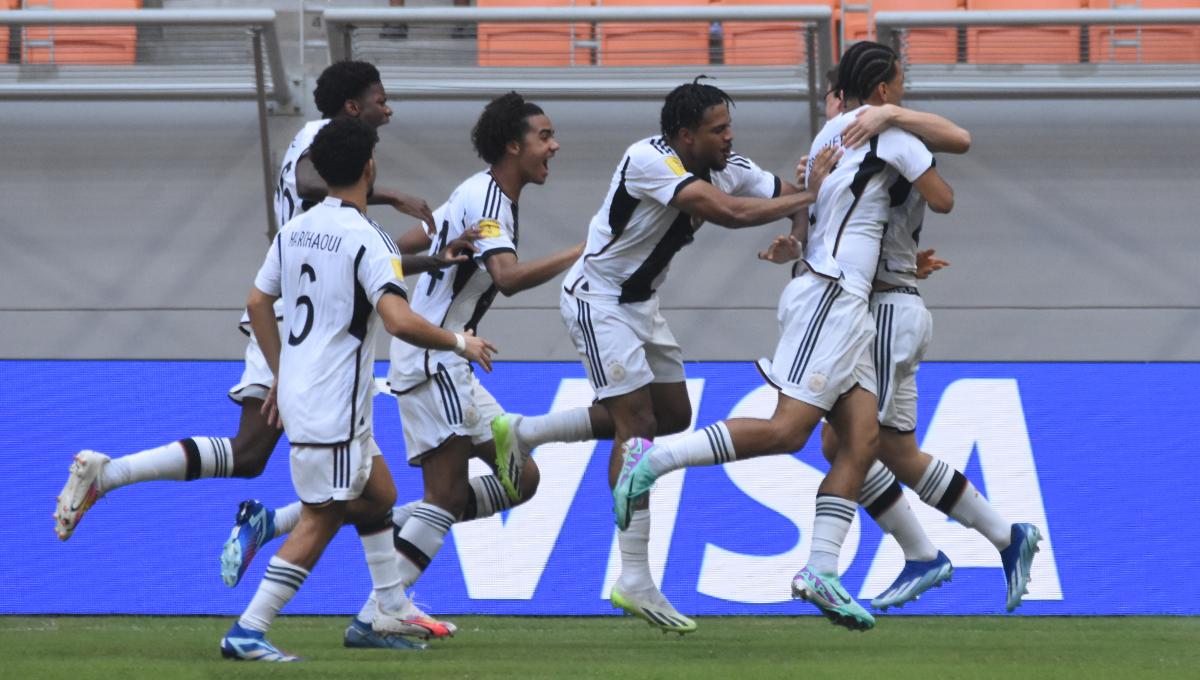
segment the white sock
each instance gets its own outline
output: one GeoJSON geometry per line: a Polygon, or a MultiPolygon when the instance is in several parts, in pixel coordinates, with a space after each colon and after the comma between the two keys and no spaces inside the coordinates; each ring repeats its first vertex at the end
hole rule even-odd
{"type": "Polygon", "coordinates": [[[1000,551],[1011,544],[1011,523],[1001,516],[971,482],[967,481],[961,496],[948,515],[962,524],[979,532],[1000,551]]]}
{"type": "Polygon", "coordinates": [[[147,481],[164,480],[185,481],[188,467],[183,445],[177,441],[166,445],[121,457],[111,459],[107,465],[103,466],[99,482],[99,490],[103,493],[131,484],[147,481]]]}
{"type": "Polygon", "coordinates": [[[648,545],[651,522],[650,512],[647,508],[633,511],[629,527],[624,531],[618,532],[618,540],[621,557],[621,573],[617,584],[623,592],[632,593],[656,588],[649,566],[648,545]]]}
{"type": "Polygon", "coordinates": [[[393,507],[392,520],[393,525],[397,530],[404,525],[411,515],[413,510],[420,505],[421,501],[417,500],[403,505],[393,507]]]}
{"type": "Polygon", "coordinates": [[[929,561],[937,558],[937,550],[923,530],[894,475],[880,461],[875,461],[869,470],[862,486],[858,502],[877,523],[884,532],[896,539],[908,561],[929,561]]]}
{"type": "Polygon", "coordinates": [[[369,624],[373,622],[378,611],[378,603],[373,589],[370,595],[356,616],[359,621],[369,624]]]}
{"type": "Polygon", "coordinates": [[[1011,541],[1011,524],[1001,517],[965,476],[938,458],[934,457],[915,488],[922,501],[958,521],[965,526],[979,531],[999,550],[1008,546],[1011,541]]]}
{"type": "Polygon", "coordinates": [[[274,524],[275,528],[275,537],[286,535],[292,531],[298,523],[301,515],[301,503],[297,501],[275,510],[274,524]]]}
{"type": "Polygon", "coordinates": [[[385,530],[360,536],[372,581],[374,597],[377,601],[380,609],[390,612],[400,612],[407,603],[407,598],[404,592],[404,582],[401,570],[401,562],[395,550],[391,531],[385,530]]]}
{"type": "Polygon", "coordinates": [[[446,510],[431,504],[423,502],[416,507],[395,538],[394,549],[401,554],[400,570],[405,587],[411,587],[417,580],[440,549],[455,520],[454,516],[446,510]]]}
{"type": "Polygon", "coordinates": [[[649,468],[658,476],[686,467],[717,465],[733,461],[736,457],[731,436],[727,427],[722,421],[688,434],[669,445],[656,445],[649,455],[649,468]]]}
{"type": "Polygon", "coordinates": [[[460,521],[467,521],[488,517],[512,507],[513,503],[501,485],[500,479],[495,475],[482,475],[468,479],[471,493],[467,508],[460,521]]]}
{"type": "Polygon", "coordinates": [[[857,506],[855,502],[832,495],[818,493],[816,501],[816,509],[813,527],[813,535],[808,567],[819,574],[837,574],[840,550],[856,513],[857,506]]]}
{"type": "Polygon", "coordinates": [[[255,596],[239,620],[239,624],[246,629],[265,633],[270,627],[280,611],[295,594],[309,575],[309,571],[273,555],[255,596]]]}
{"type": "Polygon", "coordinates": [[[586,407],[578,407],[537,416],[517,416],[515,428],[520,445],[527,450],[531,450],[543,444],[554,442],[571,442],[586,441],[593,438],[590,416],[586,407]]]}

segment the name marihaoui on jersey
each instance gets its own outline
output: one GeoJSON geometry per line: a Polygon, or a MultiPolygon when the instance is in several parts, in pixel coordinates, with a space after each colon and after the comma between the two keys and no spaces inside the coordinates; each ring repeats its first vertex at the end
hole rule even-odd
{"type": "Polygon", "coordinates": [[[407,296],[399,251],[389,236],[358,209],[335,198],[329,198],[291,221],[275,238],[254,283],[259,290],[284,300],[285,317],[277,383],[279,409],[293,445],[330,446],[346,443],[370,431],[372,426],[371,399],[373,382],[374,338],[380,324],[374,307],[385,293],[407,296]]]}
{"type": "MultiPolygon", "coordinates": [[[[434,211],[438,232],[437,240],[431,245],[429,253],[435,255],[466,230],[475,227],[481,232],[475,244],[478,251],[472,259],[449,268],[422,273],[413,291],[411,309],[430,322],[453,332],[474,331],[498,292],[485,266],[489,257],[506,252],[516,253],[519,232],[518,208],[502,190],[489,171],[481,171],[471,176],[457,187],[445,204],[434,211]]],[[[421,384],[439,372],[439,366],[448,367],[468,361],[449,350],[425,350],[393,338],[390,353],[389,381],[393,392],[403,393],[421,384]]]]}
{"type": "MultiPolygon", "coordinates": [[[[889,189],[898,176],[912,183],[933,166],[933,156],[917,137],[899,128],[890,128],[856,149],[846,149],[834,169],[821,185],[816,203],[810,206],[808,235],[803,259],[809,270],[827,278],[840,279],[842,288],[864,300],[868,300],[879,260],[882,236],[888,221],[891,204],[889,189]]],[[[808,172],[812,170],[813,159],[826,146],[841,146],[842,131],[862,112],[856,109],[841,114],[828,122],[813,141],[809,154],[808,172]]]]}
{"type": "Polygon", "coordinates": [[[783,185],[778,177],[761,169],[746,157],[733,154],[724,169],[712,171],[706,178],[688,172],[679,157],[661,135],[637,141],[626,150],[611,179],[609,191],[601,207],[591,220],[584,255],[572,266],[565,279],[566,290],[580,296],[615,298],[620,303],[649,300],[662,282],[672,258],[679,250],[695,239],[692,217],[669,204],[676,194],[693,181],[706,180],[725,193],[737,196],[768,198],[778,196],[783,185]]]}
{"type": "Polygon", "coordinates": [[[898,177],[889,189],[890,208],[887,226],[882,237],[879,263],[875,276],[876,281],[892,286],[916,287],[918,283],[916,275],[917,267],[917,254],[926,206],[925,198],[904,177],[898,177]]]}

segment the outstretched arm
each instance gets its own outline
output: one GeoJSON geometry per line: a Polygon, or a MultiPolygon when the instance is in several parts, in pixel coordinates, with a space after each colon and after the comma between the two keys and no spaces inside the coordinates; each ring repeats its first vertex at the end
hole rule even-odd
{"type": "Polygon", "coordinates": [[[971,143],[970,133],[942,116],[931,113],[918,111],[890,104],[880,106],[864,107],[853,121],[847,126],[842,135],[843,145],[849,148],[857,148],[874,136],[891,127],[897,127],[913,134],[922,139],[931,151],[963,154],[969,150],[971,143]]]}
{"type": "Polygon", "coordinates": [[[513,252],[500,252],[487,258],[485,262],[488,271],[498,290],[506,296],[540,285],[554,278],[571,266],[583,253],[584,243],[575,246],[544,257],[521,263],[513,252]]]}
{"type": "Polygon", "coordinates": [[[813,173],[805,190],[793,193],[783,193],[778,197],[770,199],[735,197],[721,191],[706,181],[693,181],[678,192],[671,202],[672,206],[695,217],[729,228],[740,228],[761,225],[799,212],[815,202],[820,185],[839,159],[841,152],[827,146],[818,156],[814,163],[813,173]]]}

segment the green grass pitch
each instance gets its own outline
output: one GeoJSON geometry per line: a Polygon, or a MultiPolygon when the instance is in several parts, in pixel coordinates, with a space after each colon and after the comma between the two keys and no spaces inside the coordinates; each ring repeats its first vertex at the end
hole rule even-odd
{"type": "Polygon", "coordinates": [[[1005,679],[1200,678],[1200,618],[881,617],[876,630],[859,634],[836,628],[820,617],[703,617],[698,632],[686,637],[666,636],[633,618],[456,617],[460,630],[455,639],[432,643],[427,651],[351,650],[341,647],[341,635],[349,617],[281,617],[270,637],[280,648],[305,658],[304,663],[285,665],[221,660],[217,643],[234,618],[184,617],[9,617],[0,617],[0,677],[16,679],[155,678],[385,678],[392,680],[416,678],[708,678],[759,680],[766,678],[865,680],[992,678],[1005,679]]]}

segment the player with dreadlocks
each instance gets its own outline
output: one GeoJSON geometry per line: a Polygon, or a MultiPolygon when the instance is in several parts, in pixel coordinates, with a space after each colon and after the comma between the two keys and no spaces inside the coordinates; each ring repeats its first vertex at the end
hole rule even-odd
{"type": "MultiPolygon", "coordinates": [[[[818,185],[835,161],[832,149],[815,159],[809,190],[802,191],[733,152],[732,100],[724,91],[697,80],[677,87],[666,98],[661,111],[661,133],[632,143],[617,162],[606,198],[590,223],[585,250],[566,276],[560,304],[563,319],[580,354],[596,396],[595,405],[536,416],[507,415],[493,422],[498,455],[509,455],[514,470],[534,447],[548,442],[614,438],[609,469],[609,486],[617,482],[625,458],[621,442],[679,432],[691,424],[691,406],[686,387],[681,350],[660,312],[657,291],[676,252],[693,241],[695,232],[706,220],[727,228],[751,227],[798,214],[815,200],[818,185]]],[[[684,633],[697,629],[694,621],[678,613],[658,589],[648,563],[650,524],[648,498],[642,497],[635,505],[616,507],[622,569],[610,595],[613,605],[665,631],[684,633]]]]}
{"type": "MultiPolygon", "coordinates": [[[[871,351],[876,329],[868,305],[890,203],[889,188],[899,176],[910,182],[936,212],[949,212],[954,194],[933,167],[933,157],[917,137],[896,127],[885,131],[857,149],[843,148],[843,133],[860,106],[898,103],[903,93],[903,69],[894,51],[879,43],[862,42],[847,50],[839,67],[838,83],[847,111],[829,121],[813,142],[810,159],[836,147],[845,153],[821,187],[806,224],[795,220],[792,235],[776,239],[761,257],[778,263],[802,258],[778,302],[781,336],[773,361],[760,361],[766,379],[779,390],[777,409],[770,419],[733,419],[716,423],[670,444],[655,446],[639,441],[628,442],[627,469],[613,491],[617,504],[634,503],[645,496],[658,476],[683,467],[714,464],[772,454],[789,454],[802,448],[823,416],[841,434],[839,451],[817,492],[809,563],[792,579],[793,596],[812,602],[835,623],[853,629],[873,628],[874,618],[847,594],[838,577],[839,552],[856,512],[856,502],[878,446],[879,428],[876,416],[876,381],[871,351]]],[[[817,170],[811,159],[807,170],[817,170]]]]}

